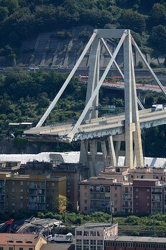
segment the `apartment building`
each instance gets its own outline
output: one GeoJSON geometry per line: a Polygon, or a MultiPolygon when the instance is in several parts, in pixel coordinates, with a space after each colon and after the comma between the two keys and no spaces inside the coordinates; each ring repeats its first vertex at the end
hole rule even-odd
{"type": "Polygon", "coordinates": [[[159,180],[155,179],[134,179],[133,182],[133,213],[136,214],[149,214],[155,212],[163,212],[163,203],[165,198],[163,194],[164,194],[165,188],[165,184],[161,184],[161,183],[159,180]]]}
{"type": "Polygon", "coordinates": [[[70,209],[79,210],[79,182],[82,180],[86,179],[88,176],[88,171],[87,167],[80,165],[82,164],[72,163],[63,163],[59,165],[57,165],[53,162],[42,162],[34,161],[32,162],[27,162],[26,164],[22,165],[19,171],[20,175],[21,174],[40,175],[45,173],[46,174],[51,174],[51,176],[65,176],[66,178],[66,195],[68,203],[70,209]]]}
{"type": "Polygon", "coordinates": [[[137,179],[158,179],[159,181],[166,182],[166,169],[162,167],[160,168],[155,167],[151,168],[147,166],[143,167],[137,167],[134,169],[129,169],[129,179],[128,179],[130,183],[133,179],[139,178],[137,179]]]}
{"type": "Polygon", "coordinates": [[[40,250],[43,245],[48,243],[47,242],[46,239],[42,236],[41,235],[27,234],[14,234],[4,233],[0,233],[0,249],[3,250],[40,250]]]}
{"type": "Polygon", "coordinates": [[[56,208],[60,210],[66,210],[66,177],[59,177],[47,175],[25,175],[13,174],[10,172],[0,172],[0,211],[9,211],[13,212],[20,211],[39,211],[52,210],[56,208]]]}
{"type": "Polygon", "coordinates": [[[121,185],[122,189],[122,211],[121,209],[122,214],[132,214],[133,212],[133,187],[132,183],[124,183],[121,185]]]}
{"type": "Polygon", "coordinates": [[[63,163],[59,165],[54,169],[54,175],[63,176],[67,177],[66,178],[66,193],[67,201],[69,202],[70,208],[76,210],[74,211],[78,211],[79,209],[80,204],[79,203],[80,198],[79,197],[79,182],[85,179],[87,179],[88,175],[88,168],[85,166],[80,165],[82,164],[67,163],[63,163]]]}
{"type": "Polygon", "coordinates": [[[154,212],[166,213],[166,183],[157,179],[144,179],[140,178],[133,179],[133,182],[117,182],[117,180],[114,176],[114,178],[106,177],[101,176],[97,177],[92,177],[87,180],[80,182],[80,211],[86,214],[92,213],[98,211],[115,214],[150,214],[154,212]]]}
{"type": "Polygon", "coordinates": [[[118,224],[100,223],[87,223],[83,225],[76,228],[75,231],[75,250],[104,250],[104,241],[112,236],[118,235],[118,224]]]}
{"type": "Polygon", "coordinates": [[[80,211],[86,214],[92,213],[98,211],[110,213],[121,213],[122,201],[121,196],[122,198],[122,193],[121,183],[117,183],[117,181],[115,178],[105,177],[92,177],[87,180],[80,182],[80,211]]]}
{"type": "Polygon", "coordinates": [[[117,182],[128,182],[129,180],[129,175],[130,177],[129,169],[130,171],[129,167],[123,166],[118,166],[116,167],[107,167],[102,171],[99,173],[99,176],[116,178],[117,182]]]}

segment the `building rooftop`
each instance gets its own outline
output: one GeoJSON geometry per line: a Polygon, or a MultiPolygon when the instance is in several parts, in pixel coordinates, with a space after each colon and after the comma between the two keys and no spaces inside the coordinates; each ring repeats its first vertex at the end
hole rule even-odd
{"type": "Polygon", "coordinates": [[[23,223],[17,232],[21,234],[24,234],[29,233],[29,232],[34,234],[34,232],[37,233],[41,233],[43,230],[43,232],[48,230],[49,232],[50,230],[53,226],[58,226],[62,224],[62,221],[54,219],[47,218],[43,219],[33,217],[29,222],[28,220],[23,223]]]}
{"type": "Polygon", "coordinates": [[[86,223],[82,225],[77,227],[78,230],[81,229],[79,230],[84,229],[88,229],[86,230],[101,228],[99,229],[103,228],[106,228],[111,227],[114,225],[111,223],[86,223]]]}
{"type": "Polygon", "coordinates": [[[44,245],[43,245],[40,250],[75,250],[75,244],[67,243],[48,243],[44,245]]]}
{"type": "Polygon", "coordinates": [[[154,242],[161,243],[166,243],[166,238],[154,237],[148,237],[132,236],[112,236],[111,235],[110,240],[122,242],[125,241],[131,242],[129,241],[134,242],[139,242],[143,243],[145,242],[154,243],[152,242],[156,243],[154,242]]]}
{"type": "Polygon", "coordinates": [[[35,246],[37,243],[40,237],[42,237],[44,240],[44,237],[42,236],[37,235],[33,234],[16,234],[4,233],[0,233],[1,245],[7,245],[9,246],[15,244],[13,245],[31,246],[35,246]]]}
{"type": "Polygon", "coordinates": [[[135,181],[140,181],[153,182],[160,181],[157,179],[143,178],[136,178],[132,180],[135,181]]]}
{"type": "MultiPolygon", "coordinates": [[[[1,154],[0,157],[0,162],[10,162],[8,161],[15,162],[21,162],[22,164],[31,161],[36,160],[40,162],[52,162],[50,161],[56,162],[57,165],[63,163],[79,163],[80,153],[81,152],[72,151],[74,152],[62,152],[64,153],[58,152],[44,152],[37,154],[1,154]]],[[[166,158],[158,158],[148,157],[144,157],[145,166],[152,168],[153,167],[159,168],[166,167],[166,158]]],[[[118,167],[126,165],[125,164],[125,158],[124,156],[120,156],[118,159],[118,167]]]]}

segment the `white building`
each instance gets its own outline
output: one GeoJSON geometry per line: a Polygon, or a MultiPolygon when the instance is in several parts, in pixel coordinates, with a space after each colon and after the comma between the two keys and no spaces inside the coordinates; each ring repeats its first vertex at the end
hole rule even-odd
{"type": "Polygon", "coordinates": [[[85,224],[80,226],[76,228],[75,233],[75,250],[104,250],[104,240],[109,240],[111,236],[115,236],[118,235],[118,224],[102,223],[87,223],[85,224]]]}

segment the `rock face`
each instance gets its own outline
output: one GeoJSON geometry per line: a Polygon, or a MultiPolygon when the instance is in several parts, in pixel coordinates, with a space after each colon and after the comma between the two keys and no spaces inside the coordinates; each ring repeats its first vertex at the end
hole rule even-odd
{"type": "MultiPolygon", "coordinates": [[[[80,27],[74,28],[73,29],[61,32],[45,33],[40,34],[36,39],[28,41],[23,42],[21,49],[19,58],[16,65],[29,66],[34,66],[54,68],[65,69],[69,68],[70,69],[75,65],[76,61],[80,55],[90,37],[93,32],[93,28],[88,26],[84,26],[80,27]]],[[[82,67],[87,67],[88,63],[88,56],[82,63],[82,67]]]]}
{"type": "MultiPolygon", "coordinates": [[[[72,29],[58,32],[47,33],[43,33],[39,35],[33,40],[24,41],[21,46],[19,56],[17,57],[17,61],[13,62],[9,61],[4,57],[0,56],[0,64],[3,66],[14,66],[29,67],[33,70],[37,69],[36,67],[43,68],[69,71],[72,69],[86,45],[89,39],[93,32],[94,28],[90,26],[80,26],[72,29]]],[[[105,48],[101,43],[101,56],[100,67],[104,69],[110,59],[110,57],[105,48]]],[[[165,58],[156,59],[152,59],[149,55],[145,55],[148,62],[152,62],[159,67],[163,66],[165,58]]],[[[80,65],[79,69],[83,70],[83,69],[87,70],[89,66],[89,57],[88,52],[80,65]]],[[[123,67],[122,51],[120,50],[119,54],[116,59],[118,65],[123,67]]],[[[107,42],[108,47],[110,47],[112,51],[118,46],[109,39],[107,42]]],[[[139,54],[135,52],[135,65],[139,65],[141,60],[139,54]]]]}

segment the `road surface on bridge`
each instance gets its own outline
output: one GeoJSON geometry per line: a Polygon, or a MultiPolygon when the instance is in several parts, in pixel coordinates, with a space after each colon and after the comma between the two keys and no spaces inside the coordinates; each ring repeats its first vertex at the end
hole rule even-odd
{"type": "MultiPolygon", "coordinates": [[[[71,123],[67,124],[55,124],[47,126],[39,127],[35,127],[28,130],[24,131],[24,136],[28,138],[29,140],[34,141],[38,140],[41,141],[60,141],[71,142],[71,140],[77,141],[80,140],[99,138],[104,137],[110,135],[123,134],[124,132],[125,118],[124,113],[120,115],[113,116],[107,117],[102,117],[94,119],[88,120],[83,124],[79,126],[78,130],[75,134],[72,139],[67,137],[75,125],[71,123]]],[[[140,127],[143,128],[166,124],[166,109],[161,111],[151,112],[151,109],[139,110],[140,127]]]]}

